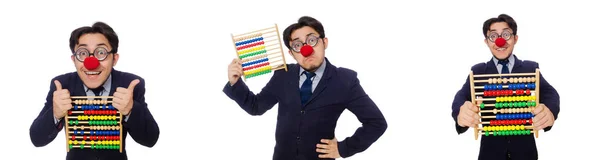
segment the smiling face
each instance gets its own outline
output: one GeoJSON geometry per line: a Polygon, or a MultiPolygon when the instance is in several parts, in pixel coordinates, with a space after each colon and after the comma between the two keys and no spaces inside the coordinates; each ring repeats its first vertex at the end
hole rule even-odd
{"type": "Polygon", "coordinates": [[[518,38],[518,36],[513,34],[514,33],[507,23],[505,22],[496,22],[491,25],[489,30],[487,33],[487,39],[485,39],[485,42],[488,46],[493,55],[498,59],[505,59],[512,54],[514,47],[514,46],[517,42],[518,38]],[[496,43],[497,39],[503,39],[507,41],[504,43],[500,42],[496,43]],[[503,46],[499,46],[497,45],[501,45],[504,44],[503,46]]]}
{"type": "Polygon", "coordinates": [[[313,49],[312,53],[306,54],[305,52],[306,58],[302,53],[298,52],[291,48],[289,52],[298,63],[298,64],[306,70],[312,72],[316,71],[324,60],[325,48],[326,50],[328,42],[327,38],[317,38],[320,36],[317,31],[310,27],[305,26],[296,30],[291,33],[291,37],[290,46],[294,47],[295,41],[306,43],[304,47],[311,47],[311,43],[315,44],[315,46],[311,48],[313,49]],[[312,42],[317,41],[316,44],[312,42]]]}
{"type": "MultiPolygon", "coordinates": [[[[81,60],[86,60],[83,62],[79,61],[77,57],[74,55],[71,56],[79,76],[85,85],[89,88],[96,88],[102,85],[106,81],[112,70],[113,66],[115,66],[118,60],[119,55],[115,53],[114,54],[104,53],[107,54],[105,60],[99,61],[99,65],[97,67],[88,69],[84,63],[86,61],[93,61],[93,60],[97,54],[102,54],[99,52],[94,52],[104,49],[108,52],[112,50],[112,48],[104,35],[97,33],[91,33],[89,34],[85,34],[79,37],[78,42],[74,49],[77,53],[82,53],[78,51],[84,51],[87,49],[90,58],[87,59],[83,58],[81,60]]],[[[89,67],[89,63],[87,66],[89,67]]]]}

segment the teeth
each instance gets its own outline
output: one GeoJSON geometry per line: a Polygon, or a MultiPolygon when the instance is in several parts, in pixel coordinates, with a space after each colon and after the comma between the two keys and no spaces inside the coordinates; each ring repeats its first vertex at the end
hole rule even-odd
{"type": "Polygon", "coordinates": [[[507,48],[499,48],[496,50],[501,51],[502,51],[506,49],[507,48]]]}
{"type": "Polygon", "coordinates": [[[89,71],[84,73],[87,73],[85,74],[92,75],[96,75],[100,73],[101,72],[93,72],[89,71]]]}

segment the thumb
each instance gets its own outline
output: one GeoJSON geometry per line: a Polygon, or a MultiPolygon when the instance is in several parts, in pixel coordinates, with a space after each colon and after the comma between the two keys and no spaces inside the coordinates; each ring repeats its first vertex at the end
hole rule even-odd
{"type": "Polygon", "coordinates": [[[62,90],[62,86],[60,82],[58,80],[54,80],[54,83],[57,91],[62,90]]]}
{"type": "Polygon", "coordinates": [[[138,79],[134,79],[136,80],[133,80],[130,84],[128,88],[129,89],[133,90],[138,83],[140,83],[140,80],[138,79]]]}

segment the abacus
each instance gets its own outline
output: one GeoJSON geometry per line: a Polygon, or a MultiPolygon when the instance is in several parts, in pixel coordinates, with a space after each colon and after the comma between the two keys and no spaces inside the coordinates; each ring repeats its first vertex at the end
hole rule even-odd
{"type": "Polygon", "coordinates": [[[232,34],[231,35],[236,52],[236,56],[241,59],[244,79],[255,77],[273,72],[277,70],[283,69],[287,72],[287,66],[285,60],[278,28],[276,23],[274,26],[246,33],[236,35],[232,34]]]}
{"type": "Polygon", "coordinates": [[[538,139],[538,131],[533,129],[533,110],[539,105],[539,68],[534,73],[489,74],[473,74],[473,71],[470,72],[470,86],[472,103],[478,105],[480,119],[480,123],[474,127],[475,137],[476,141],[480,135],[484,136],[518,136],[534,134],[538,139]]]}
{"type": "Polygon", "coordinates": [[[122,154],[122,119],[122,115],[112,105],[113,96],[77,96],[71,97],[72,101],[73,107],[64,118],[65,122],[65,129],[67,148],[67,153],[72,149],[89,149],[112,150],[119,150],[122,154]]]}

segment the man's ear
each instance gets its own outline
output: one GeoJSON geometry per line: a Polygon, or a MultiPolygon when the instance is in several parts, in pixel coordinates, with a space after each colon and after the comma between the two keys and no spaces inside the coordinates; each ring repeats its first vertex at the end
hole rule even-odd
{"type": "Polygon", "coordinates": [[[327,49],[328,43],[328,39],[326,36],[324,39],[323,37],[324,49],[327,49]]]}
{"type": "Polygon", "coordinates": [[[71,58],[74,63],[75,63],[75,56],[73,55],[71,55],[71,58]]]}
{"type": "Polygon", "coordinates": [[[116,66],[117,63],[119,58],[119,54],[118,53],[114,53],[113,56],[113,67],[116,66]]]}
{"type": "Polygon", "coordinates": [[[515,45],[517,43],[518,39],[518,35],[515,35],[514,38],[514,44],[512,45],[515,45]]]}

